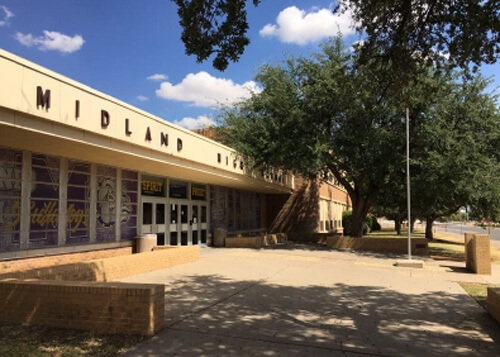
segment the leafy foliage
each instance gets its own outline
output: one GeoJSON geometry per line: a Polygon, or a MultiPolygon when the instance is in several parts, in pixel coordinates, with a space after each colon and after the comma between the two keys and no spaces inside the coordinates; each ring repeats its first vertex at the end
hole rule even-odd
{"type": "MultiPolygon", "coordinates": [[[[243,53],[245,48],[249,43],[249,39],[246,35],[248,28],[245,8],[247,0],[174,0],[178,7],[178,14],[183,31],[181,37],[186,49],[186,54],[190,55],[195,54],[198,62],[202,62],[215,53],[216,55],[213,61],[214,68],[222,71],[226,69],[230,61],[236,62],[243,53]]],[[[256,7],[261,0],[253,0],[253,3],[256,7]]]]}
{"type": "MultiPolygon", "coordinates": [[[[489,82],[479,75],[467,80],[458,81],[455,75],[429,76],[426,81],[414,82],[411,94],[412,107],[410,144],[412,200],[412,215],[426,220],[428,224],[427,237],[432,239],[431,223],[439,217],[452,214],[461,207],[468,205],[483,213],[487,217],[497,216],[499,210],[500,164],[498,158],[498,153],[500,130],[500,116],[493,97],[484,91],[489,82]]],[[[390,179],[391,185],[385,185],[377,197],[377,204],[387,213],[405,211],[406,191],[400,186],[404,179],[403,167],[390,179]]]]}
{"type": "Polygon", "coordinates": [[[359,64],[357,56],[343,48],[341,37],[329,42],[322,47],[323,51],[309,58],[290,58],[282,64],[262,67],[256,78],[264,90],[224,113],[223,129],[226,142],[242,154],[249,166],[266,169],[269,165],[311,177],[330,171],[347,190],[353,203],[353,234],[359,237],[362,233],[362,224],[378,189],[390,172],[397,168],[404,146],[404,123],[401,119],[400,92],[387,87],[381,90],[381,83],[386,72],[384,67],[374,68],[359,64]]]}
{"type": "MultiPolygon", "coordinates": [[[[393,74],[388,80],[407,84],[420,57],[442,66],[457,65],[466,69],[469,64],[494,63],[498,60],[500,53],[500,3],[496,0],[413,0],[338,0],[342,6],[338,6],[336,11],[351,11],[357,23],[357,31],[367,36],[363,46],[363,55],[368,61],[372,61],[374,50],[378,51],[377,62],[389,64],[393,67],[393,74]]],[[[172,0],[177,4],[180,23],[183,29],[181,38],[185,45],[187,55],[195,54],[200,63],[216,53],[213,65],[218,70],[225,70],[230,62],[237,62],[249,43],[247,35],[248,24],[245,6],[251,0],[172,0]]],[[[254,7],[259,4],[261,0],[252,0],[254,7]]]]}
{"type": "Polygon", "coordinates": [[[341,0],[344,9],[352,10],[354,19],[358,22],[357,31],[366,33],[366,39],[362,47],[363,56],[371,59],[374,48],[379,52],[381,61],[392,63],[398,74],[410,73],[415,66],[415,57],[425,58],[439,66],[451,65],[467,68],[470,62],[477,66],[483,63],[495,63],[500,54],[500,3],[496,0],[417,0],[413,1],[403,0],[341,0]]]}
{"type": "Polygon", "coordinates": [[[485,192],[498,192],[498,140],[499,116],[493,99],[483,93],[486,83],[481,77],[460,82],[455,75],[433,69],[422,63],[415,71],[410,91],[403,93],[394,86],[386,86],[385,77],[391,67],[364,63],[357,54],[346,51],[339,37],[323,46],[323,51],[309,58],[290,58],[279,65],[262,67],[256,78],[264,90],[223,113],[223,136],[228,144],[238,151],[250,167],[264,170],[270,166],[312,177],[331,172],[346,189],[352,201],[352,236],[362,236],[365,216],[376,201],[381,206],[399,205],[406,201],[404,188],[406,145],[404,103],[409,107],[411,119],[411,153],[413,202],[419,216],[437,216],[454,212],[461,206],[481,201],[486,209],[487,202],[493,202],[485,192]]]}

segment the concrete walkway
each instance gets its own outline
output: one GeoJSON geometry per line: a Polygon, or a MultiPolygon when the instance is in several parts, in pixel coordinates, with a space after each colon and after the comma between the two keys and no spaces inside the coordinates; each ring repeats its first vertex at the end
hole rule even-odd
{"type": "Polygon", "coordinates": [[[466,273],[462,263],[426,261],[424,269],[399,268],[391,266],[398,256],[359,254],[327,250],[320,245],[288,245],[264,250],[203,248],[200,261],[168,269],[135,276],[122,280],[130,282],[147,282],[165,284],[166,298],[166,329],[123,355],[128,356],[419,356],[487,356],[500,355],[500,326],[454,281],[468,281],[500,283],[500,266],[494,266],[492,276],[480,276],[466,273]]]}

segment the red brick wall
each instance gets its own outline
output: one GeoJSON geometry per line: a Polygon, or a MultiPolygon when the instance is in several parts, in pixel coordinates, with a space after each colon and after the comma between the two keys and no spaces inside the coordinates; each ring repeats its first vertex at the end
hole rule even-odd
{"type": "Polygon", "coordinates": [[[286,197],[286,201],[281,197],[272,195],[268,195],[268,208],[273,206],[273,211],[276,212],[273,221],[269,220],[268,231],[272,233],[289,233],[316,232],[319,227],[319,198],[318,185],[314,182],[304,180],[299,177],[295,177],[295,189],[292,195],[286,197]],[[276,209],[282,201],[283,202],[280,208],[276,209]]]}
{"type": "Polygon", "coordinates": [[[321,197],[323,197],[328,198],[335,201],[339,201],[343,203],[347,204],[351,201],[349,201],[349,197],[346,191],[343,190],[336,186],[323,182],[320,184],[319,193],[321,197]]]}

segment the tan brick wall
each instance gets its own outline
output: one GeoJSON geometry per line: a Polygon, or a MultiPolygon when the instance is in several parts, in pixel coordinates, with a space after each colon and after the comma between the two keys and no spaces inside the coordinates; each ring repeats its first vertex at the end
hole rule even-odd
{"type": "Polygon", "coordinates": [[[261,248],[264,244],[264,237],[262,236],[257,236],[255,237],[226,237],[225,242],[225,247],[228,248],[261,248]]]}
{"type": "Polygon", "coordinates": [[[485,234],[474,234],[472,240],[471,239],[472,245],[472,271],[478,274],[491,275],[491,263],[490,244],[490,240],[489,235],[485,234]]]}
{"type": "Polygon", "coordinates": [[[301,242],[310,242],[315,243],[326,244],[327,242],[327,238],[332,236],[334,234],[332,233],[317,233],[311,232],[313,233],[290,233],[289,232],[288,237],[290,241],[301,242]]]}
{"type": "Polygon", "coordinates": [[[126,247],[116,248],[101,250],[96,250],[76,253],[60,254],[52,256],[35,257],[5,261],[0,261],[0,274],[12,273],[13,272],[24,271],[59,265],[69,264],[89,261],[93,260],[126,255],[131,255],[133,251],[133,247],[126,247]]]}
{"type": "Polygon", "coordinates": [[[0,282],[0,321],[33,325],[44,325],[63,328],[90,330],[107,333],[125,333],[130,334],[153,335],[164,327],[165,302],[163,285],[145,284],[110,283],[37,281],[25,281],[14,280],[0,282]]]}
{"type": "MultiPolygon", "coordinates": [[[[362,238],[340,237],[327,237],[327,246],[331,248],[342,249],[348,249],[364,251],[368,251],[392,253],[405,254],[408,252],[408,241],[404,238],[362,238]]],[[[412,254],[419,255],[428,255],[428,246],[426,238],[415,238],[411,240],[412,246],[412,254]]]]}
{"type": "Polygon", "coordinates": [[[500,323],[500,288],[487,287],[487,310],[490,315],[498,322],[500,323]]]}
{"type": "Polygon", "coordinates": [[[465,251],[466,267],[467,270],[472,270],[472,259],[473,261],[472,254],[472,250],[473,252],[472,245],[472,239],[474,235],[474,233],[466,232],[468,233],[464,233],[464,247],[465,251]]]}
{"type": "Polygon", "coordinates": [[[185,247],[157,247],[154,251],[129,255],[118,256],[114,257],[70,264],[61,265],[21,271],[0,275],[0,279],[10,278],[27,279],[63,280],[68,281],[110,281],[133,275],[170,267],[198,260],[200,255],[199,246],[187,246],[185,247]]]}
{"type": "Polygon", "coordinates": [[[226,237],[225,242],[225,248],[260,248],[264,246],[268,246],[287,242],[287,234],[283,233],[277,233],[275,234],[268,234],[264,236],[246,237],[226,237]]]}

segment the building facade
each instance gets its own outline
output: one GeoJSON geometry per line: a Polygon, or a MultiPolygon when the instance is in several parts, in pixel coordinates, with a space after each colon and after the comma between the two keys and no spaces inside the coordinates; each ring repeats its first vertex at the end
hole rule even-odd
{"type": "Polygon", "coordinates": [[[58,74],[4,51],[0,49],[0,69],[3,78],[0,87],[0,259],[7,259],[97,249],[107,249],[129,245],[140,234],[156,233],[158,245],[181,245],[206,244],[214,228],[224,228],[233,233],[266,230],[266,198],[270,195],[289,195],[293,189],[293,176],[277,174],[264,176],[246,170],[244,164],[231,148],[170,123],[58,74]]]}
{"type": "Polygon", "coordinates": [[[0,72],[2,76],[0,87],[0,260],[124,248],[132,246],[138,235],[156,233],[158,245],[203,245],[208,243],[215,228],[224,228],[231,234],[244,234],[250,232],[324,233],[341,232],[342,210],[349,208],[349,200],[345,191],[332,181],[312,182],[275,170],[265,174],[248,171],[234,150],[211,139],[209,135],[186,130],[93,89],[0,49],[0,72]]]}

